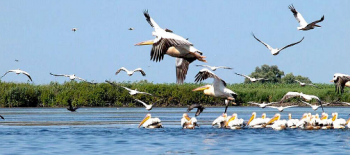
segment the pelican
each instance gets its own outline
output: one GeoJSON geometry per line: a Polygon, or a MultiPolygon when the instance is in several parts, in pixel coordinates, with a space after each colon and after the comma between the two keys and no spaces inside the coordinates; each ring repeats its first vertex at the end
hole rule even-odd
{"type": "Polygon", "coordinates": [[[62,76],[67,77],[71,80],[75,80],[76,79],[86,82],[87,81],[83,79],[79,77],[78,77],[74,74],[70,75],[62,74],[56,74],[50,73],[50,75],[57,76],[62,76]]]}
{"type": "Polygon", "coordinates": [[[296,10],[293,5],[290,5],[289,8],[298,22],[299,22],[300,26],[301,27],[297,27],[298,30],[301,30],[306,31],[312,29],[314,29],[316,27],[322,27],[316,24],[324,20],[324,15],[322,16],[320,20],[317,20],[309,24],[308,24],[300,13],[296,11],[296,10]]]}
{"type": "Polygon", "coordinates": [[[31,82],[32,80],[32,79],[29,73],[26,72],[22,70],[18,69],[14,70],[10,70],[5,73],[0,79],[2,79],[7,73],[12,72],[16,73],[17,75],[22,74],[26,75],[29,79],[31,82]]]}
{"type": "Polygon", "coordinates": [[[75,28],[70,29],[74,32],[75,32],[79,29],[75,28]]]}
{"type": "Polygon", "coordinates": [[[294,105],[290,106],[287,106],[283,107],[283,106],[278,107],[274,106],[266,106],[270,108],[275,108],[276,109],[280,111],[278,112],[283,112],[284,110],[284,109],[293,107],[297,107],[299,105],[294,105]]]}
{"type": "Polygon", "coordinates": [[[78,107],[73,107],[73,104],[72,106],[71,100],[68,100],[69,107],[66,109],[69,111],[74,112],[78,109],[80,108],[78,107]]]}
{"type": "Polygon", "coordinates": [[[152,97],[152,94],[145,92],[138,91],[137,89],[134,90],[123,86],[119,86],[127,90],[128,92],[129,90],[129,94],[133,96],[134,95],[138,94],[142,94],[151,95],[152,97]]]}
{"type": "Polygon", "coordinates": [[[133,30],[135,29],[131,27],[127,30],[133,30]]]}
{"type": "Polygon", "coordinates": [[[331,123],[333,123],[332,119],[328,119],[328,114],[323,112],[321,116],[321,118],[319,124],[321,127],[321,129],[329,129],[333,128],[333,124],[331,123]]]}
{"type": "Polygon", "coordinates": [[[335,85],[336,83],[335,87],[335,91],[338,93],[340,92],[341,94],[344,93],[344,86],[349,85],[349,83],[348,83],[350,80],[350,75],[343,74],[339,73],[335,73],[333,79],[329,82],[334,82],[335,85]]]}
{"type": "Polygon", "coordinates": [[[218,125],[218,128],[225,127],[225,124],[227,120],[227,115],[228,114],[224,113],[221,115],[212,122],[212,126],[218,125]]]}
{"type": "Polygon", "coordinates": [[[299,97],[305,100],[306,101],[311,101],[313,99],[317,100],[321,106],[322,110],[323,111],[324,111],[323,109],[322,102],[317,96],[313,95],[309,95],[297,92],[290,92],[286,93],[283,97],[279,102],[280,103],[281,103],[286,100],[294,97],[299,97]]]}
{"type": "Polygon", "coordinates": [[[266,117],[266,115],[267,114],[263,113],[262,118],[256,118],[256,112],[253,112],[251,117],[247,123],[247,127],[248,126],[251,128],[264,128],[264,125],[268,122],[266,117]]]}
{"type": "Polygon", "coordinates": [[[202,65],[195,65],[198,67],[206,67],[212,70],[213,71],[215,71],[220,68],[224,69],[228,69],[232,70],[233,68],[228,67],[224,66],[216,66],[202,65]]]}
{"type": "Polygon", "coordinates": [[[200,82],[208,78],[213,78],[214,80],[213,85],[207,85],[191,90],[194,91],[202,91],[203,89],[204,94],[215,97],[223,98],[226,99],[225,102],[226,107],[225,108],[225,113],[226,113],[229,101],[229,100],[234,101],[237,96],[237,94],[231,90],[227,88],[226,87],[226,82],[210,71],[206,68],[201,69],[199,72],[195,77],[195,82],[200,82]]]}
{"type": "Polygon", "coordinates": [[[270,79],[258,78],[253,78],[249,76],[243,74],[235,73],[237,75],[242,76],[249,79],[251,82],[255,82],[263,80],[268,80],[270,79]]]}
{"type": "Polygon", "coordinates": [[[141,125],[145,128],[162,128],[162,124],[160,119],[158,118],[151,118],[151,114],[147,114],[145,118],[141,121],[138,127],[139,129],[141,125]]]}
{"type": "Polygon", "coordinates": [[[280,120],[280,114],[278,113],[276,114],[275,115],[272,119],[271,117],[271,120],[266,124],[269,125],[267,124],[272,124],[272,123],[274,124],[270,127],[273,128],[275,130],[281,130],[286,129],[287,123],[287,121],[285,120],[280,120]]]}
{"type": "Polygon", "coordinates": [[[264,103],[266,102],[261,103],[249,102],[247,103],[252,104],[259,106],[260,108],[264,108],[269,105],[276,103],[278,103],[278,102],[264,103]]]}
{"type": "Polygon", "coordinates": [[[197,108],[197,110],[195,116],[196,117],[200,115],[200,113],[202,113],[205,108],[206,107],[201,106],[203,105],[197,104],[192,104],[192,105],[188,107],[187,112],[190,112],[192,109],[197,108]]]}
{"type": "Polygon", "coordinates": [[[346,124],[346,120],[341,118],[339,120],[338,117],[338,113],[336,112],[334,113],[332,113],[333,119],[332,117],[333,128],[336,129],[344,129],[346,124]]]}
{"type": "Polygon", "coordinates": [[[0,118],[4,120],[4,117],[0,115],[0,118]]]}
{"type": "Polygon", "coordinates": [[[142,101],[137,99],[134,100],[144,105],[146,110],[150,111],[151,110],[152,110],[154,104],[149,104],[149,105],[142,101]]]}
{"type": "Polygon", "coordinates": [[[289,118],[287,122],[287,127],[290,128],[297,128],[297,125],[299,121],[298,119],[292,119],[292,115],[293,114],[289,113],[288,118],[289,118]]]}
{"type": "MultiPolygon", "coordinates": [[[[321,105],[313,105],[304,101],[301,101],[311,107],[315,112],[320,106],[321,108],[321,105]]],[[[331,103],[325,103],[327,104],[322,104],[322,106],[326,106],[330,104],[331,103]]]]}
{"type": "Polygon", "coordinates": [[[181,121],[181,125],[183,129],[195,129],[196,126],[199,127],[198,123],[197,125],[197,121],[196,117],[189,118],[188,114],[186,113],[184,113],[182,118],[181,121]]]}
{"type": "Polygon", "coordinates": [[[141,76],[146,76],[145,72],[140,68],[138,68],[134,70],[130,71],[123,67],[120,68],[120,70],[119,68],[115,74],[116,76],[120,71],[124,71],[130,76],[131,76],[135,73],[133,72],[139,72],[143,75],[141,76]]]}
{"type": "Polygon", "coordinates": [[[237,113],[233,113],[231,117],[226,119],[228,119],[228,121],[226,121],[225,126],[226,128],[233,129],[241,129],[244,125],[244,120],[242,119],[238,119],[237,113]]]}
{"type": "Polygon", "coordinates": [[[312,84],[307,84],[302,82],[298,80],[294,80],[299,83],[301,87],[302,86],[303,87],[307,85],[317,87],[316,85],[312,84]]]}
{"type": "Polygon", "coordinates": [[[281,51],[287,48],[295,45],[300,43],[304,38],[304,37],[299,41],[288,45],[283,47],[284,48],[278,49],[280,48],[273,48],[269,45],[265,43],[257,38],[256,38],[254,34],[252,34],[255,39],[264,45],[270,50],[271,54],[275,56],[279,54],[280,52],[281,51]]]}

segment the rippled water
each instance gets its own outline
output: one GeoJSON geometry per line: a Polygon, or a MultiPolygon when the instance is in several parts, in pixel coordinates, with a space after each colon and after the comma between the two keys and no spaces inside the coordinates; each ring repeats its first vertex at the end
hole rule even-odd
{"type": "MultiPolygon", "coordinates": [[[[200,127],[193,130],[183,130],[180,126],[180,120],[186,108],[155,108],[151,111],[152,117],[158,117],[162,120],[164,128],[160,129],[137,129],[138,124],[148,112],[143,108],[82,108],[74,113],[68,111],[63,108],[0,108],[0,114],[6,118],[0,121],[0,154],[118,154],[217,154],[221,153],[238,154],[273,154],[350,154],[350,130],[328,130],[308,131],[297,129],[291,129],[280,131],[275,131],[271,129],[245,129],[239,130],[219,129],[211,127],[211,122],[223,112],[224,108],[212,108],[208,107],[201,115],[197,117],[200,127]]],[[[239,118],[248,120],[254,110],[259,116],[265,111],[270,118],[277,112],[273,109],[263,109],[252,107],[229,107],[228,114],[237,113],[239,118]]],[[[294,118],[300,118],[304,112],[312,112],[311,108],[299,107],[287,109],[282,113],[282,119],[286,119],[288,114],[292,113],[294,118]]],[[[324,110],[329,114],[333,112],[338,112],[341,118],[347,119],[350,112],[350,108],[338,107],[328,107],[324,110]]],[[[194,111],[188,115],[193,116],[194,111]]]]}

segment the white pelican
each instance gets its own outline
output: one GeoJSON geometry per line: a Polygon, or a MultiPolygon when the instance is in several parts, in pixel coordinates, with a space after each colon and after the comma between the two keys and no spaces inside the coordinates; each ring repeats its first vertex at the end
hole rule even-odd
{"type": "MultiPolygon", "coordinates": [[[[301,101],[311,107],[315,112],[319,107],[322,107],[319,105],[313,105],[304,101],[301,101]]],[[[328,104],[322,104],[322,106],[326,106],[330,104],[331,103],[326,103],[328,104]]]]}
{"type": "Polygon", "coordinates": [[[335,90],[338,94],[340,91],[341,95],[344,91],[344,86],[349,85],[349,83],[348,83],[350,80],[350,75],[343,74],[339,73],[335,73],[333,79],[329,82],[334,82],[336,84],[335,89],[335,90]]]}
{"type": "Polygon", "coordinates": [[[123,67],[120,68],[120,70],[119,68],[115,74],[116,76],[120,71],[124,71],[130,76],[131,76],[135,73],[133,72],[139,72],[144,76],[146,76],[145,72],[140,68],[138,68],[134,70],[132,70],[130,71],[123,67]]]}
{"type": "Polygon", "coordinates": [[[145,128],[162,128],[162,124],[160,119],[158,118],[151,118],[151,114],[147,114],[145,118],[141,121],[138,127],[139,129],[141,125],[145,128]]]}
{"type": "Polygon", "coordinates": [[[301,27],[297,27],[298,30],[302,30],[304,31],[308,30],[313,29],[316,27],[322,27],[316,24],[324,20],[324,16],[319,20],[313,22],[309,24],[308,24],[300,13],[296,11],[296,10],[293,5],[290,5],[289,8],[298,22],[299,22],[300,26],[301,27]]]}
{"type": "Polygon", "coordinates": [[[212,122],[212,126],[218,125],[218,128],[225,127],[225,124],[227,120],[227,115],[228,114],[224,113],[221,115],[212,122]]]}
{"type": "Polygon", "coordinates": [[[75,32],[79,29],[75,28],[70,29],[74,32],[75,32]]]}
{"type": "Polygon", "coordinates": [[[137,99],[134,100],[144,105],[146,110],[150,111],[151,109],[152,111],[153,105],[154,104],[149,104],[149,105],[142,101],[137,99]]]}
{"type": "Polygon", "coordinates": [[[255,82],[263,80],[268,80],[270,79],[258,78],[253,78],[249,76],[242,74],[236,73],[234,74],[239,75],[249,79],[251,82],[255,82]]]}
{"type": "Polygon", "coordinates": [[[22,70],[18,69],[14,70],[10,70],[5,73],[0,79],[6,75],[7,73],[12,72],[16,73],[17,75],[22,74],[26,75],[30,80],[31,82],[32,80],[32,79],[29,73],[26,72],[22,70]]]}
{"type": "Polygon", "coordinates": [[[192,109],[197,108],[197,110],[195,116],[196,117],[200,115],[200,113],[202,113],[205,108],[206,107],[201,106],[203,105],[197,104],[192,104],[192,105],[188,107],[187,112],[190,112],[192,109]]]}
{"type": "Polygon", "coordinates": [[[233,113],[233,114],[230,118],[229,117],[227,122],[226,120],[225,126],[226,128],[233,129],[241,129],[244,125],[244,120],[242,119],[238,119],[237,113],[233,113]]]}
{"type": "Polygon", "coordinates": [[[328,119],[328,114],[323,112],[321,116],[321,118],[319,124],[321,127],[321,129],[329,129],[333,128],[332,125],[333,122],[332,119],[328,119]]]}
{"type": "Polygon", "coordinates": [[[298,126],[297,127],[299,120],[297,119],[292,119],[292,115],[293,114],[289,113],[288,118],[289,118],[287,122],[287,127],[290,128],[297,128],[298,126]]]}
{"type": "Polygon", "coordinates": [[[311,101],[313,99],[317,100],[320,105],[321,105],[322,111],[324,111],[323,109],[322,102],[317,96],[313,95],[309,95],[297,92],[290,92],[286,93],[283,97],[279,102],[280,103],[282,103],[284,101],[294,97],[299,97],[305,100],[306,101],[311,101]]]}
{"type": "Polygon", "coordinates": [[[290,106],[287,106],[283,107],[283,106],[278,107],[274,106],[266,106],[270,108],[275,108],[276,109],[280,111],[278,112],[283,112],[284,110],[284,109],[293,107],[297,107],[299,105],[294,105],[290,106]]]}
{"type": "Polygon", "coordinates": [[[253,112],[252,115],[247,123],[247,127],[248,126],[251,128],[264,128],[264,125],[268,122],[266,117],[266,115],[267,114],[263,113],[262,118],[256,118],[256,112],[253,112]]]}
{"type": "Polygon", "coordinates": [[[312,126],[319,126],[321,120],[320,119],[318,114],[314,114],[316,115],[311,116],[310,123],[312,126]]]}
{"type": "Polygon", "coordinates": [[[275,115],[272,119],[271,117],[271,119],[267,124],[267,125],[272,124],[271,128],[275,130],[281,130],[286,129],[287,123],[287,121],[285,120],[280,120],[280,114],[278,113],[276,114],[275,115]]]}
{"type": "Polygon", "coordinates": [[[336,112],[334,113],[332,113],[333,118],[332,119],[333,128],[336,129],[344,129],[346,124],[346,120],[341,118],[339,120],[338,117],[338,113],[336,112]]]}
{"type": "Polygon", "coordinates": [[[181,120],[181,124],[182,128],[187,129],[195,129],[196,126],[199,127],[198,123],[197,125],[197,121],[196,117],[189,118],[189,117],[187,113],[184,113],[182,118],[181,120]]]}
{"type": "Polygon", "coordinates": [[[224,69],[228,69],[232,70],[234,68],[223,66],[216,66],[202,65],[195,65],[198,67],[202,66],[200,67],[206,67],[212,70],[213,71],[215,71],[220,68],[224,69]]]}
{"type": "Polygon", "coordinates": [[[82,81],[86,81],[85,82],[87,81],[83,79],[79,77],[78,77],[74,74],[70,75],[60,74],[56,74],[50,73],[50,75],[56,76],[60,76],[69,77],[70,80],[74,80],[77,79],[82,81]]]}
{"type": "Polygon", "coordinates": [[[276,103],[278,103],[278,102],[264,103],[266,102],[261,103],[249,102],[247,103],[252,104],[259,106],[260,108],[264,108],[269,105],[276,103]]]}
{"type": "Polygon", "coordinates": [[[299,41],[288,45],[283,47],[284,48],[278,49],[280,48],[273,48],[269,45],[265,43],[257,38],[256,38],[254,34],[252,34],[255,39],[264,45],[270,50],[271,54],[275,56],[279,54],[280,52],[281,51],[287,48],[295,45],[300,43],[304,38],[304,37],[299,41]]]}
{"type": "Polygon", "coordinates": [[[127,90],[128,92],[129,90],[129,94],[133,96],[134,95],[138,94],[142,94],[151,95],[152,97],[152,94],[145,92],[138,91],[137,89],[134,90],[123,86],[119,86],[127,90]]]}
{"type": "Polygon", "coordinates": [[[215,97],[218,97],[226,99],[225,102],[226,107],[225,108],[225,113],[226,113],[228,105],[228,100],[235,101],[235,99],[237,96],[237,94],[231,90],[227,88],[226,87],[226,82],[210,71],[208,69],[204,68],[205,69],[200,70],[198,74],[195,77],[195,82],[200,82],[208,78],[213,78],[214,80],[213,85],[207,85],[191,90],[194,91],[202,91],[203,89],[204,94],[215,97]]]}
{"type": "Polygon", "coordinates": [[[303,87],[307,85],[317,87],[316,85],[312,84],[307,84],[302,82],[298,80],[294,80],[299,83],[301,87],[302,86],[303,87]]]}

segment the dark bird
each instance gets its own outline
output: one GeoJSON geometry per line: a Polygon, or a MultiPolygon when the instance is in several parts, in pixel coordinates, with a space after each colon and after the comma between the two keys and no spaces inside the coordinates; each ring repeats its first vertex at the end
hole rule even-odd
{"type": "Polygon", "coordinates": [[[4,117],[0,115],[0,118],[3,119],[4,119],[4,117]]]}
{"type": "Polygon", "coordinates": [[[75,107],[75,109],[72,105],[71,100],[68,100],[69,107],[66,109],[72,112],[74,112],[80,107],[75,107]]]}
{"type": "Polygon", "coordinates": [[[200,113],[202,113],[205,108],[206,107],[201,106],[203,105],[197,104],[192,104],[192,105],[188,107],[187,112],[190,112],[192,109],[197,108],[196,114],[195,115],[196,117],[200,115],[200,113]]]}

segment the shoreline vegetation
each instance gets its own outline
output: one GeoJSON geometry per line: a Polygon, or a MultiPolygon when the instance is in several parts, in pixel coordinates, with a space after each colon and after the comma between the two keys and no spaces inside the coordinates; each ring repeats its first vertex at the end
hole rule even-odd
{"type": "MultiPolygon", "coordinates": [[[[117,85],[139,90],[153,94],[155,96],[143,95],[139,95],[132,96],[123,88],[106,83],[90,84],[86,82],[79,82],[71,81],[60,84],[56,82],[52,82],[48,84],[38,85],[27,83],[17,83],[0,81],[0,107],[67,107],[69,102],[78,107],[142,107],[143,105],[136,102],[133,98],[141,100],[149,104],[157,102],[156,107],[184,107],[196,103],[200,103],[206,106],[224,106],[223,99],[216,98],[205,95],[201,92],[193,92],[192,89],[205,85],[205,83],[198,84],[192,83],[187,83],[179,85],[173,83],[161,84],[155,84],[145,81],[116,83],[117,85]]],[[[278,101],[289,91],[301,92],[318,96],[324,102],[330,102],[337,101],[340,97],[340,101],[331,104],[328,106],[345,106],[340,102],[350,102],[350,94],[346,88],[345,92],[342,96],[335,93],[335,88],[334,84],[316,84],[318,88],[314,87],[302,87],[298,84],[268,83],[241,83],[237,84],[227,84],[227,88],[231,89],[239,95],[236,100],[237,106],[252,106],[246,102],[274,102],[278,101]]],[[[286,103],[282,103],[283,106],[292,105],[308,106],[295,99],[291,99],[286,103]]],[[[311,103],[316,104],[316,100],[311,103]]]]}

